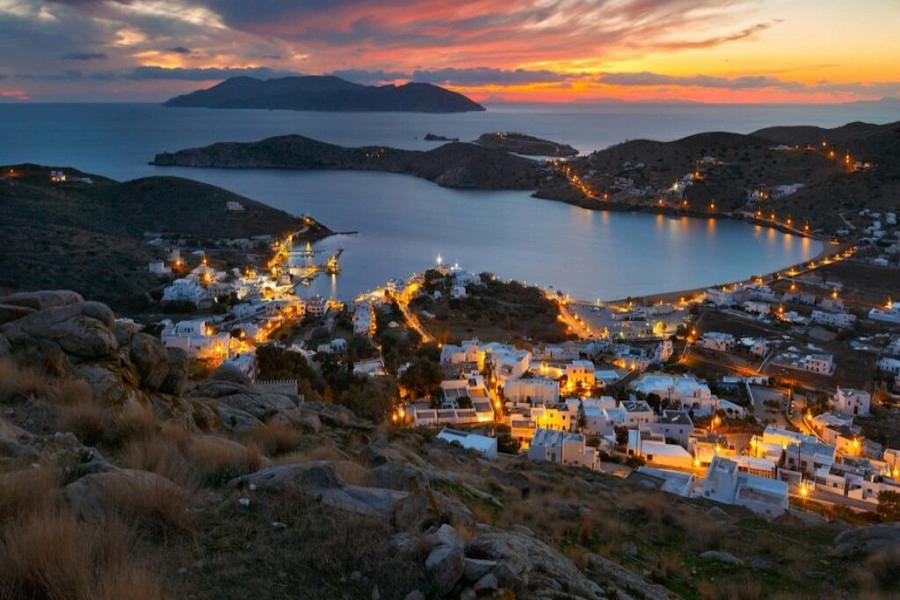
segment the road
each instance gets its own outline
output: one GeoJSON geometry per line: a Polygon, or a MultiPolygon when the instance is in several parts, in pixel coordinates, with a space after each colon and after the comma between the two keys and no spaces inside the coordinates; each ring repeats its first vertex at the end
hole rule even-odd
{"type": "Polygon", "coordinates": [[[421,336],[422,343],[432,343],[436,341],[434,337],[422,326],[417,315],[409,308],[409,301],[415,294],[418,289],[418,284],[409,284],[403,291],[398,293],[394,297],[407,325],[421,336]]]}

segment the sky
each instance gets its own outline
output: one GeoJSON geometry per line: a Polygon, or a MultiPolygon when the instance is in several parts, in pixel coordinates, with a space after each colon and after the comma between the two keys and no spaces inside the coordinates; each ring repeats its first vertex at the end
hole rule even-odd
{"type": "Polygon", "coordinates": [[[334,74],[366,85],[424,81],[448,87],[483,102],[690,101],[724,103],[832,103],[900,97],[900,0],[178,0],[0,0],[0,101],[158,101],[241,74],[264,78],[298,74],[334,74]]]}

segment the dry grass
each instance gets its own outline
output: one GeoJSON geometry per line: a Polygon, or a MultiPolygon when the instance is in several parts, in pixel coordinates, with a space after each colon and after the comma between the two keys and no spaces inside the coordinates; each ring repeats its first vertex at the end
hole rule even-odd
{"type": "Polygon", "coordinates": [[[58,426],[61,431],[73,433],[81,440],[87,444],[92,445],[99,443],[106,433],[106,422],[103,409],[92,401],[89,401],[62,407],[59,412],[58,426]]]}
{"type": "Polygon", "coordinates": [[[47,383],[45,377],[30,369],[21,369],[10,360],[5,358],[0,360],[0,402],[7,402],[35,397],[44,397],[50,393],[50,387],[47,383]]]}
{"type": "Polygon", "coordinates": [[[33,512],[44,510],[54,503],[58,498],[61,474],[58,468],[51,466],[43,466],[38,468],[30,468],[16,471],[0,476],[0,523],[20,518],[33,512]]]}
{"type": "Polygon", "coordinates": [[[256,471],[260,468],[262,457],[259,448],[254,445],[244,446],[235,442],[208,435],[199,435],[190,438],[186,448],[186,455],[202,478],[209,483],[220,483],[237,476],[256,471]]]}
{"type": "Polygon", "coordinates": [[[59,383],[57,387],[58,393],[58,402],[65,406],[71,406],[93,401],[93,394],[92,390],[87,382],[83,380],[66,380],[59,383]]]}
{"type": "Polygon", "coordinates": [[[7,527],[0,539],[0,599],[22,598],[72,600],[131,598],[142,600],[154,600],[162,597],[161,585],[152,574],[129,562],[128,557],[128,531],[121,523],[105,522],[101,527],[78,521],[70,511],[55,506],[29,515],[7,527]]]}
{"type": "Polygon", "coordinates": [[[291,426],[280,422],[276,420],[270,420],[263,426],[254,431],[250,438],[258,445],[262,452],[269,456],[274,456],[293,451],[297,448],[302,438],[301,434],[291,426]]]}
{"type": "Polygon", "coordinates": [[[142,523],[169,525],[181,531],[190,532],[193,527],[189,502],[189,495],[185,490],[151,477],[130,477],[110,480],[105,490],[108,499],[121,514],[137,519],[142,523]]]}
{"type": "Polygon", "coordinates": [[[166,478],[190,490],[196,489],[200,482],[196,472],[182,450],[182,446],[179,442],[160,435],[152,438],[131,440],[125,448],[120,458],[121,465],[131,469],[150,471],[166,478]]]}
{"type": "Polygon", "coordinates": [[[330,445],[320,445],[301,451],[297,451],[277,457],[276,464],[289,464],[311,462],[327,460],[328,461],[342,461],[348,458],[347,454],[330,445]]]}

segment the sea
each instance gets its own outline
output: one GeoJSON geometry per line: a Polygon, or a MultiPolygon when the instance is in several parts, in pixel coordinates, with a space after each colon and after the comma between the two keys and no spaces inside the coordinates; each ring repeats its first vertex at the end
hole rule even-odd
{"type": "Polygon", "coordinates": [[[157,175],[179,176],[213,184],[297,215],[311,214],[334,230],[356,233],[330,237],[315,246],[329,253],[343,248],[340,275],[318,277],[301,293],[316,293],[347,300],[396,278],[429,268],[439,259],[467,270],[552,287],[585,301],[646,295],[707,286],[771,272],[808,259],[822,251],[820,242],[736,221],[594,211],[531,197],[530,192],[452,190],[409,176],[367,172],[190,169],[149,165],[155,154],[222,141],[252,141],[275,135],[298,134],[346,146],[377,145],[426,150],[438,144],[423,140],[427,132],[470,141],[489,131],[517,131],[569,144],[586,153],[631,139],[672,140],[699,132],[716,130],[747,133],[765,126],[791,124],[834,126],[856,120],[882,123],[897,119],[896,107],[877,103],[836,106],[636,105],[580,106],[488,105],[485,112],[442,115],[410,113],[347,113],[169,108],[156,104],[74,104],[0,103],[0,165],[28,162],[74,168],[120,180],[157,175]]]}

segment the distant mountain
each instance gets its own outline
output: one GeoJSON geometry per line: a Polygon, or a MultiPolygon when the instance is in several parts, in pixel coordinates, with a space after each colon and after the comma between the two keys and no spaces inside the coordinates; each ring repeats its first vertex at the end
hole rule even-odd
{"type": "Polygon", "coordinates": [[[299,170],[328,169],[377,171],[407,174],[424,178],[446,187],[484,189],[535,189],[540,178],[547,175],[547,169],[538,161],[513,155],[505,151],[468,143],[448,143],[428,151],[406,150],[380,146],[349,148],[323,142],[297,135],[287,135],[246,143],[228,142],[174,152],[157,154],[152,164],[159,166],[182,166],[191,167],[295,169],[299,170]]]}
{"type": "Polygon", "coordinates": [[[273,109],[342,112],[361,112],[370,111],[444,113],[484,111],[484,107],[461,94],[427,83],[409,83],[402,85],[367,86],[354,83],[332,76],[297,76],[264,80],[248,77],[236,77],[228,79],[210,88],[175,97],[165,102],[165,106],[184,107],[273,109]]]}
{"type": "Polygon", "coordinates": [[[900,131],[900,122],[894,122],[880,125],[856,121],[834,128],[825,128],[814,126],[778,126],[761,129],[754,132],[750,135],[781,143],[794,145],[817,144],[824,141],[831,144],[842,144],[856,142],[866,138],[888,134],[893,132],[900,131]]]}

